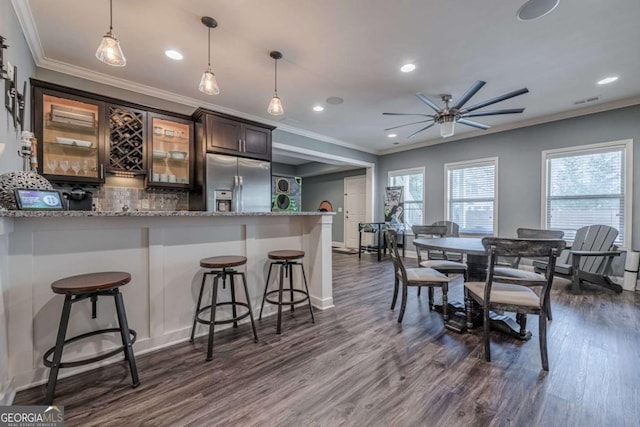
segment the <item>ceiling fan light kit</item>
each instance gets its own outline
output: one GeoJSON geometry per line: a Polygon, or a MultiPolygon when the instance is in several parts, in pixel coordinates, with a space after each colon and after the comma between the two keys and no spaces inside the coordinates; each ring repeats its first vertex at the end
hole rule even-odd
{"type": "Polygon", "coordinates": [[[112,0],[110,0],[110,27],[108,32],[103,37],[95,55],[99,60],[106,64],[111,66],[122,67],[126,66],[126,60],[119,43],[113,32],[112,19],[113,15],[112,10],[112,0]]]}
{"type": "Polygon", "coordinates": [[[269,114],[276,116],[284,114],[284,111],[281,100],[278,95],[277,88],[277,63],[280,58],[281,60],[283,56],[281,52],[277,51],[270,51],[270,57],[274,59],[275,63],[274,93],[267,110],[269,114]]]}
{"type": "Polygon", "coordinates": [[[404,116],[415,116],[422,117],[422,120],[388,128],[385,131],[422,123],[428,123],[426,126],[409,135],[407,139],[432,127],[436,124],[440,124],[440,135],[444,138],[454,136],[455,124],[458,123],[484,130],[490,129],[490,126],[467,119],[470,117],[476,117],[511,114],[518,114],[524,112],[525,108],[518,108],[484,111],[475,111],[488,106],[529,92],[527,88],[523,88],[479,103],[466,108],[463,106],[487,83],[478,79],[453,105],[449,105],[453,100],[452,96],[448,94],[442,95],[441,98],[444,103],[444,107],[440,107],[433,101],[425,95],[421,93],[415,94],[418,99],[435,111],[435,114],[406,113],[382,113],[383,115],[404,116]]]}
{"type": "Polygon", "coordinates": [[[210,59],[211,55],[211,29],[217,27],[217,21],[213,18],[205,16],[201,18],[201,23],[208,28],[208,64],[207,68],[203,74],[199,86],[199,91],[208,95],[216,95],[220,93],[220,91],[215,74],[211,71],[211,63],[210,59]]]}

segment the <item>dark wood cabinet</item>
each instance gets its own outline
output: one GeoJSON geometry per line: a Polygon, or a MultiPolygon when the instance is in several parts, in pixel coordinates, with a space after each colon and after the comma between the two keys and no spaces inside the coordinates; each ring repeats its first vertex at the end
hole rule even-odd
{"type": "Polygon", "coordinates": [[[148,160],[149,168],[146,181],[147,187],[159,187],[185,189],[191,188],[193,172],[193,122],[189,119],[183,119],[173,116],[154,113],[148,113],[148,160]]]}
{"type": "Polygon", "coordinates": [[[272,146],[271,133],[274,128],[270,126],[202,109],[197,109],[193,116],[196,123],[203,127],[204,146],[207,152],[227,154],[263,160],[271,161],[271,150],[272,146]]]}
{"type": "Polygon", "coordinates": [[[271,160],[271,150],[272,146],[271,141],[271,129],[247,124],[244,125],[243,152],[249,156],[271,160]]]}
{"type": "Polygon", "coordinates": [[[242,124],[236,121],[211,115],[205,115],[205,124],[207,144],[207,151],[214,152],[220,152],[230,154],[236,154],[241,151],[242,139],[242,124]]]}
{"type": "Polygon", "coordinates": [[[191,188],[192,182],[194,133],[193,120],[189,117],[49,83],[31,78],[32,94],[32,127],[38,142],[38,172],[54,183],[84,184],[95,185],[104,183],[106,173],[127,177],[146,176],[147,187],[191,188]]]}
{"type": "Polygon", "coordinates": [[[104,146],[106,126],[106,103],[79,95],[37,85],[32,83],[32,128],[38,141],[38,172],[52,182],[75,184],[100,184],[104,182],[105,163],[104,146]]]}
{"type": "Polygon", "coordinates": [[[136,175],[145,174],[147,169],[146,164],[146,145],[147,138],[146,131],[146,112],[142,110],[111,104],[107,104],[107,110],[109,123],[107,151],[108,155],[108,162],[106,166],[107,172],[118,173],[123,173],[131,176],[136,175]]]}

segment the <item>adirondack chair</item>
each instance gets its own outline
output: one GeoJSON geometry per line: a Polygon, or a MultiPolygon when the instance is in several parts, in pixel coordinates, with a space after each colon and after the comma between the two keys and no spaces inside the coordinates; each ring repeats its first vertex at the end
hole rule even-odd
{"type": "MultiPolygon", "coordinates": [[[[613,257],[621,255],[614,243],[619,231],[607,225],[592,225],[578,229],[572,247],[558,258],[555,268],[555,275],[571,279],[571,290],[577,293],[580,289],[580,282],[585,281],[622,293],[622,287],[612,282],[606,275],[610,272],[610,268],[613,257]]],[[[545,262],[537,260],[533,262],[534,270],[539,273],[543,272],[547,266],[545,262]]]]}

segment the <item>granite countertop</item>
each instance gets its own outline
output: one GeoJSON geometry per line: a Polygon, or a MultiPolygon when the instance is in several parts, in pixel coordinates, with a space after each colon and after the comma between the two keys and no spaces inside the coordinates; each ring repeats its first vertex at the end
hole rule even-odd
{"type": "Polygon", "coordinates": [[[15,218],[59,217],[227,217],[250,216],[306,216],[333,215],[336,213],[314,211],[308,212],[218,212],[196,211],[130,211],[126,212],[118,211],[35,211],[10,210],[0,211],[0,217],[15,218]]]}

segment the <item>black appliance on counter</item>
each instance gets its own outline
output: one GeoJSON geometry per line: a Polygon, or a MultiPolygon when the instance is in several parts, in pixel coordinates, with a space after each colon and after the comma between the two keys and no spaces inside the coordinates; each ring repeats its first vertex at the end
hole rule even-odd
{"type": "Polygon", "coordinates": [[[74,188],[69,192],[62,192],[67,201],[67,210],[91,211],[93,206],[93,196],[92,192],[87,191],[81,188],[74,188]]]}

